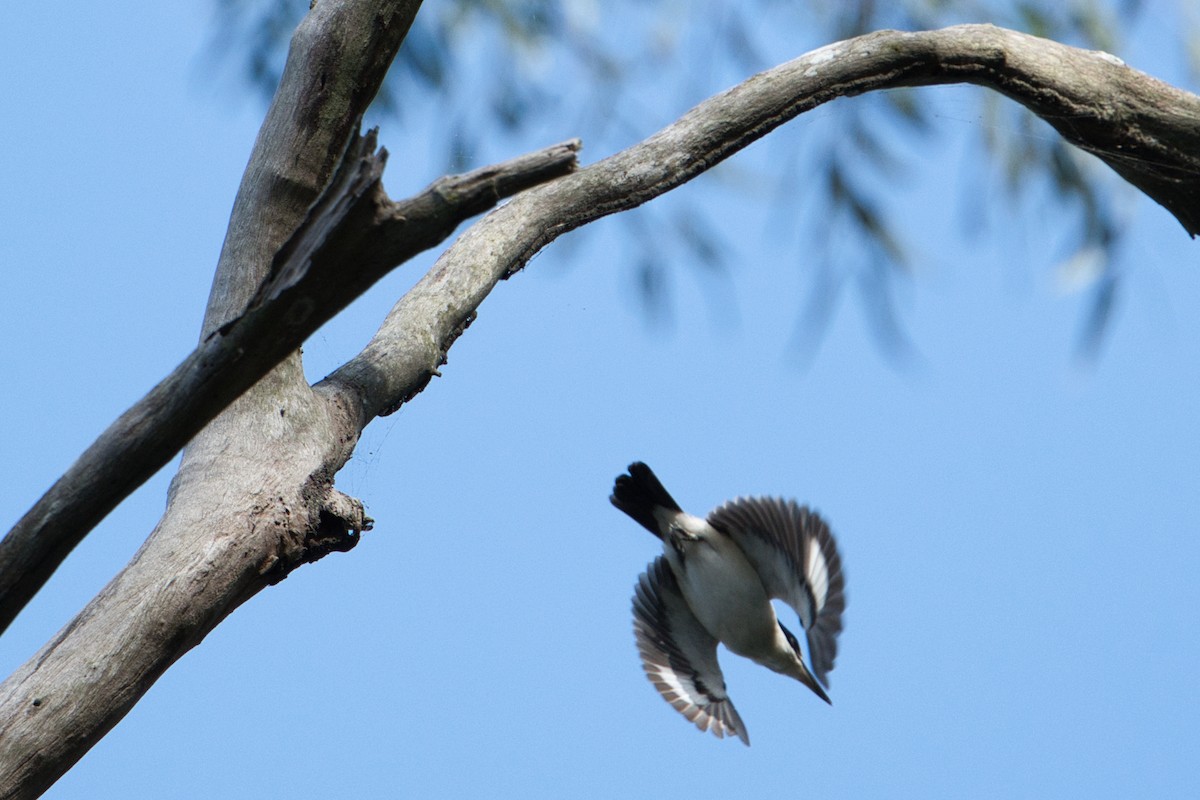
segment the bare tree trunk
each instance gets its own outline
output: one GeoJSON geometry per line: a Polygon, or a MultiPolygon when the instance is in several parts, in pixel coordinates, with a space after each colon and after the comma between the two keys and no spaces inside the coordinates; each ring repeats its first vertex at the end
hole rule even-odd
{"type": "MultiPolygon", "coordinates": [[[[305,384],[298,354],[289,355],[191,440],[170,490],[165,516],[127,567],[62,631],[0,687],[0,797],[36,797],[131,709],[156,678],[242,602],[304,563],[353,546],[367,521],[358,502],[333,489],[333,481],[369,420],[392,411],[423,388],[493,287],[522,268],[532,255],[562,233],[675,188],[788,120],[831,99],[883,88],[957,82],[977,83],[1004,92],[1044,117],[1070,141],[1096,154],[1174,214],[1191,234],[1200,223],[1196,186],[1200,99],[1157,82],[1110,57],[987,26],[966,26],[928,33],[882,32],[826,47],[759,75],[699,106],[671,126],[614,157],[520,194],[467,231],[396,306],[365,350],[315,388],[305,384]]],[[[380,244],[362,232],[380,223],[376,214],[310,212],[353,138],[357,117],[372,97],[412,18],[418,3],[320,0],[297,32],[278,96],[262,129],[238,196],[205,319],[204,340],[241,319],[248,308],[265,307],[311,265],[340,260],[351,275],[380,244]]],[[[519,179],[511,192],[568,168],[573,144],[545,156],[558,167],[519,179]]],[[[374,209],[386,207],[381,189],[355,195],[374,209]]],[[[372,148],[355,145],[349,154],[368,161],[372,148]]]]}
{"type": "MultiPolygon", "coordinates": [[[[298,354],[293,354],[234,403],[189,445],[170,488],[166,514],[130,563],[81,613],[0,687],[0,797],[37,797],[71,766],[122,717],[164,671],[238,605],[295,565],[329,550],[353,546],[353,531],[366,525],[360,505],[332,490],[332,477],[353,449],[357,421],[316,393],[305,382],[298,354]]],[[[204,320],[202,338],[242,312],[267,275],[275,252],[297,227],[331,175],[364,109],[374,96],[420,5],[418,0],[325,0],[315,5],[294,34],[282,82],[261,129],[237,195],[204,320]]]]}

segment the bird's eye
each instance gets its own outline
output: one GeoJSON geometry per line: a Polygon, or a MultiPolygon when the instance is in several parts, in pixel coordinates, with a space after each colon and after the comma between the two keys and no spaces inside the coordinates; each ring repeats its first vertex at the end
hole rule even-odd
{"type": "Polygon", "coordinates": [[[779,625],[784,634],[786,639],[791,647],[797,654],[801,654],[800,645],[795,635],[780,622],[779,625]]]}

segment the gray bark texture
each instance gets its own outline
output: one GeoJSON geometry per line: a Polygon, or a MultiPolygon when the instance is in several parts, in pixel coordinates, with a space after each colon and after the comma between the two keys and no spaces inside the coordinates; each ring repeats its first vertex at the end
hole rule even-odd
{"type": "Polygon", "coordinates": [[[162,519],[133,559],[78,616],[0,686],[0,798],[36,798],[115,725],[163,672],[240,604],[303,564],[354,546],[369,523],[360,503],[332,486],[365,425],[414,397],[429,382],[487,294],[559,235],[608,214],[632,208],[691,179],[795,116],[830,100],[885,88],[967,82],[1000,91],[1039,114],[1072,143],[1094,154],[1176,216],[1190,235],[1200,226],[1197,154],[1200,99],[1130,69],[1115,58],[988,26],[965,26],[924,33],[881,32],[824,47],[714,96],[641,144],[574,172],[575,142],[440,183],[405,204],[388,201],[379,181],[384,156],[356,129],[420,3],[377,0],[319,0],[296,32],[281,85],[262,128],[236,199],[197,350],[182,366],[182,381],[136,405],[85,454],[86,470],[72,468],[0,545],[0,604],[10,620],[93,525],[189,440],[162,519]],[[297,348],[310,333],[396,264],[447,236],[457,222],[512,193],[513,199],[468,229],[399,302],[363,351],[315,387],[305,383],[297,348]],[[80,493],[90,498],[85,509],[74,506],[80,493]]]}

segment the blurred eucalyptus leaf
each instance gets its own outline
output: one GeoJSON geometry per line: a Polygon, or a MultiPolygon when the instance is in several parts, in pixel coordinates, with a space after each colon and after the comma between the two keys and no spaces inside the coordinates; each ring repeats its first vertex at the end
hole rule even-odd
{"type": "MultiPolygon", "coordinates": [[[[869,0],[813,0],[795,4],[770,0],[698,0],[692,3],[634,0],[451,0],[423,6],[376,105],[408,125],[410,120],[454,120],[454,133],[445,138],[441,169],[461,170],[511,151],[506,146],[532,130],[547,140],[580,135],[597,158],[639,139],[720,88],[774,64],[783,39],[793,56],[824,43],[884,28],[917,29],[984,20],[1068,43],[1112,52],[1120,49],[1120,34],[1143,8],[1137,0],[1022,0],[908,0],[884,4],[869,0]],[[677,108],[646,100],[647,85],[680,99],[677,108]],[[623,28],[613,31],[606,21],[619,15],[623,28]]],[[[857,277],[860,298],[878,318],[879,331],[901,331],[889,286],[862,291],[862,281],[880,281],[907,267],[908,251],[895,224],[894,188],[905,180],[905,145],[934,135],[931,94],[911,89],[868,95],[821,109],[821,132],[808,131],[803,153],[781,169],[781,191],[759,193],[767,216],[810,222],[801,269],[812,270],[812,242],[837,235],[842,246],[851,238],[863,246],[823,247],[828,270],[857,277]],[[825,187],[821,194],[793,189],[799,181],[825,187]]],[[[994,160],[1011,207],[1029,206],[1048,189],[1058,214],[1081,230],[1074,259],[1107,251],[1109,262],[1122,233],[1105,198],[1112,188],[1091,169],[1080,169],[1079,155],[1030,113],[1001,97],[980,92],[977,135],[994,160]]],[[[723,231],[697,218],[694,205],[669,211],[654,205],[620,217],[629,251],[620,256],[636,273],[643,309],[661,319],[666,307],[666,264],[677,262],[695,265],[710,273],[737,250],[720,244],[723,231]]],[[[275,89],[290,34],[305,7],[289,0],[215,0],[214,53],[240,65],[246,82],[266,98],[275,89]]],[[[981,206],[962,215],[972,228],[995,216],[981,206]]],[[[840,292],[846,280],[824,280],[825,291],[840,292]]],[[[1194,55],[1196,36],[1181,33],[1181,43],[1194,55]]],[[[973,199],[987,195],[983,188],[967,192],[973,199]]],[[[1043,268],[1054,269],[1056,260],[1048,254],[1043,268]]],[[[1095,309],[1093,319],[1109,319],[1095,309]]]]}

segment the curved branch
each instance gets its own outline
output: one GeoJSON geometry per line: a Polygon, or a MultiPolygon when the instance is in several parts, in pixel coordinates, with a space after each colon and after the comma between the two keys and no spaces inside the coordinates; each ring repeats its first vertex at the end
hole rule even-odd
{"type": "MultiPolygon", "coordinates": [[[[291,374],[272,391],[261,383],[193,440],[172,486],[165,518],[128,567],[54,639],[0,686],[0,796],[36,796],[120,719],[164,670],[248,597],[313,556],[351,544],[346,531],[367,521],[332,490],[332,476],[344,462],[362,425],[419,391],[495,283],[522,268],[534,253],[564,232],[607,214],[635,206],[678,186],[796,115],[832,99],[890,87],[959,82],[989,85],[1035,110],[1075,143],[1096,153],[1175,214],[1190,232],[1195,229],[1196,120],[1200,101],[1123,66],[1116,59],[985,26],[969,26],[929,33],[881,33],[830,46],[756,77],[700,106],[647,141],[588,168],[518,196],[466,232],[392,312],[366,350],[307,395],[289,389],[298,383],[291,374]]],[[[270,258],[303,215],[305,205],[269,248],[259,242],[246,251],[241,267],[222,265],[205,330],[216,331],[240,313],[269,273],[270,258]]],[[[230,235],[254,238],[253,217],[235,210],[230,235]]],[[[271,283],[283,298],[296,286],[288,269],[278,269],[271,283]]],[[[321,0],[316,8],[370,5],[321,0]]],[[[264,182],[288,179],[282,172],[264,182]]]]}
{"type": "Polygon", "coordinates": [[[606,215],[633,208],[688,181],[794,117],[834,99],[882,89],[968,82],[1001,91],[1041,116],[1072,143],[1100,157],[1126,179],[1172,212],[1190,233],[1196,234],[1200,211],[1200,99],[1128,67],[1114,57],[987,25],[964,25],[926,33],[881,32],[826,46],[754,77],[702,103],[657,134],[613,156],[518,197],[471,227],[393,309],[366,349],[327,379],[327,386],[360,409],[364,419],[391,412],[423,389],[445,360],[447,349],[474,317],[475,310],[497,282],[521,269],[535,253],[564,233],[606,215]]]}

